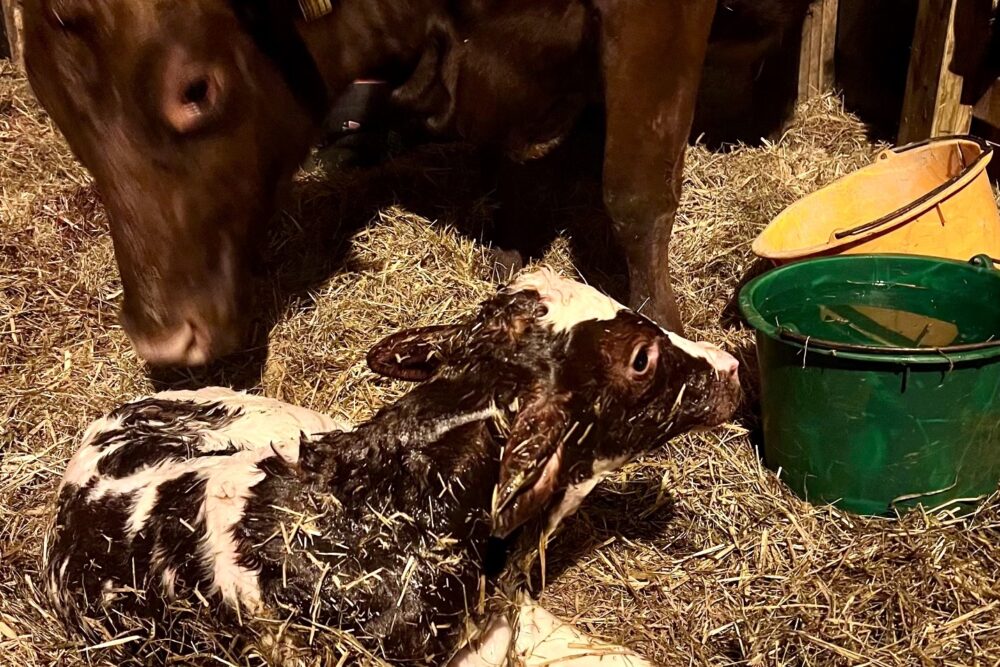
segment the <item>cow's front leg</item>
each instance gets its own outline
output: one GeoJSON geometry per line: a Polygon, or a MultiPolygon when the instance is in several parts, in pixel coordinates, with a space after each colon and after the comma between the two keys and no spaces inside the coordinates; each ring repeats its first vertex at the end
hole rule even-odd
{"type": "Polygon", "coordinates": [[[677,332],[681,331],[681,320],[670,279],[669,246],[671,230],[680,195],[684,159],[716,0],[603,0],[598,2],[602,15],[602,66],[605,80],[606,124],[607,138],[604,165],[604,198],[617,238],[628,258],[630,279],[630,305],[677,332]]]}

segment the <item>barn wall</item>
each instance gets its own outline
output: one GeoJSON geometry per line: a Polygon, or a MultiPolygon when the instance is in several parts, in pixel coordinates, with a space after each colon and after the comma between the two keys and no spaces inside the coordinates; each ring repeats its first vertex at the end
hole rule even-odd
{"type": "Polygon", "coordinates": [[[0,11],[0,58],[10,58],[11,54],[10,53],[9,43],[6,28],[6,23],[5,12],[0,11]]]}
{"type": "Polygon", "coordinates": [[[917,9],[917,0],[840,0],[835,67],[838,87],[843,93],[846,106],[872,127],[876,137],[894,140],[898,127],[905,91],[908,67],[917,9]]]}

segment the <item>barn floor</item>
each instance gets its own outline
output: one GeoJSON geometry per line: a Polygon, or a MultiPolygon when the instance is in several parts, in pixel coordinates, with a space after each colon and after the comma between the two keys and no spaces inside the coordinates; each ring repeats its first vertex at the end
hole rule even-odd
{"type": "MultiPolygon", "coordinates": [[[[168,386],[209,381],[227,383],[356,420],[398,395],[402,387],[373,377],[362,362],[366,347],[397,327],[436,322],[466,312],[493,289],[492,271],[477,238],[488,223],[494,207],[477,186],[475,159],[461,147],[425,147],[377,168],[328,173],[320,162],[301,177],[287,212],[272,237],[269,286],[259,293],[261,345],[250,355],[195,376],[178,373],[148,376],[115,320],[120,291],[105,221],[88,180],[8,64],[0,65],[0,665],[98,664],[107,658],[64,636],[36,597],[38,559],[54,489],[80,432],[91,419],[126,399],[168,386]]],[[[663,665],[991,665],[1000,662],[1000,503],[993,499],[969,522],[913,513],[901,522],[861,519],[798,502],[759,462],[752,442],[753,414],[748,408],[734,423],[706,434],[681,438],[603,485],[549,548],[545,605],[597,635],[628,644],[663,665]]],[[[804,104],[784,138],[770,146],[718,154],[692,149],[672,261],[691,335],[719,342],[743,357],[749,394],[754,394],[752,334],[722,314],[742,277],[753,268],[749,241],[782,206],[868,161],[876,149],[834,96],[804,104]]],[[[557,221],[594,217],[597,199],[583,187],[555,209],[557,221]]],[[[572,244],[562,237],[553,244],[545,260],[567,269],[572,244]]],[[[231,664],[221,651],[195,660],[196,664],[231,664]]]]}

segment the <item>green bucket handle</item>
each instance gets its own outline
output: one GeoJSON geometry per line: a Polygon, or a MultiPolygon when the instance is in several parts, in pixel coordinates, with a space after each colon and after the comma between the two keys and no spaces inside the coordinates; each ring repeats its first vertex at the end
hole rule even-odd
{"type": "MultiPolygon", "coordinates": [[[[942,348],[922,347],[913,348],[899,347],[888,347],[820,340],[803,335],[784,326],[779,326],[776,332],[780,338],[790,342],[809,347],[829,350],[835,354],[839,352],[859,353],[873,355],[899,355],[903,354],[922,355],[933,353],[943,354],[967,352],[1000,347],[1000,339],[967,344],[955,345],[942,348]]],[[[987,254],[980,253],[971,258],[968,263],[978,268],[996,270],[996,265],[1000,264],[1000,259],[994,258],[987,254]]]]}
{"type": "Polygon", "coordinates": [[[978,254],[969,260],[969,263],[978,268],[991,269],[996,270],[996,265],[1000,264],[1000,260],[992,257],[986,254],[978,254]]]}

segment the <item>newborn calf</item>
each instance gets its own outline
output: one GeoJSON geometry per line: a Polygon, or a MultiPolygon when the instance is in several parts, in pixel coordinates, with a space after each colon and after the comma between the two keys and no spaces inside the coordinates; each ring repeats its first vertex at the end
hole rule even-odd
{"type": "Polygon", "coordinates": [[[171,634],[179,608],[239,634],[274,662],[336,664],[344,648],[388,662],[440,665],[455,657],[464,664],[490,664],[546,643],[531,641],[532,631],[567,647],[581,645],[582,637],[535,608],[493,605],[484,560],[494,537],[504,538],[531,519],[550,533],[604,476],[632,458],[691,428],[712,426],[730,418],[738,399],[737,362],[715,347],[678,338],[588,287],[543,270],[526,275],[484,303],[476,315],[458,324],[405,331],[387,338],[369,353],[369,365],[380,374],[423,383],[352,430],[312,411],[225,390],[166,393],[125,405],[90,427],[60,486],[56,523],[45,547],[46,588],[56,611],[71,625],[94,637],[134,630],[136,618],[166,619],[157,635],[171,634]]]}

